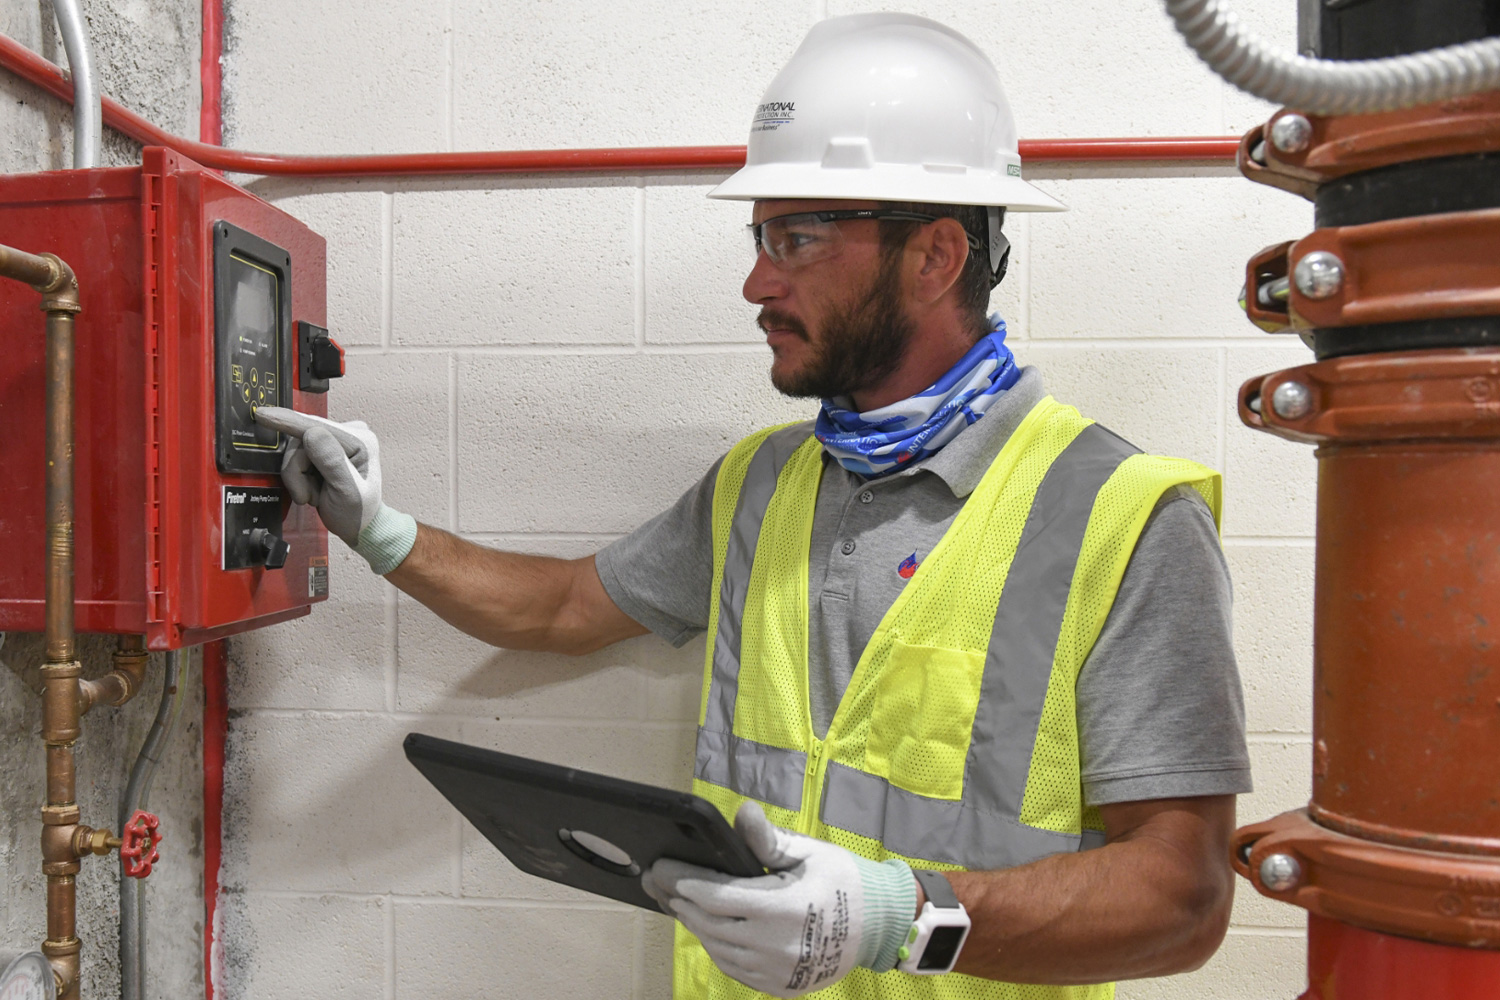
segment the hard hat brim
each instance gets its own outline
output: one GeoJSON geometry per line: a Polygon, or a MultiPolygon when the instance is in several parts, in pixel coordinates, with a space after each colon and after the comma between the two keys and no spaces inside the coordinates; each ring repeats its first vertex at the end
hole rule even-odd
{"type": "Polygon", "coordinates": [[[871,168],[829,169],[817,164],[748,164],[708,193],[708,198],[745,201],[795,199],[839,200],[866,200],[967,205],[1002,206],[1011,211],[1055,212],[1068,210],[1065,205],[1020,178],[1005,175],[999,171],[900,164],[877,164],[871,168]]]}

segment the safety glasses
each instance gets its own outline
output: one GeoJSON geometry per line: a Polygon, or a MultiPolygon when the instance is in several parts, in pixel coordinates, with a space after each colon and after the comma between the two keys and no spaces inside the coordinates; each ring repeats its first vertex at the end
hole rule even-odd
{"type": "MultiPolygon", "coordinates": [[[[756,254],[764,252],[773,263],[785,269],[794,269],[837,255],[843,246],[843,235],[837,223],[841,221],[866,219],[926,223],[934,222],[939,217],[921,213],[893,210],[872,209],[854,210],[850,209],[796,213],[776,217],[748,225],[756,254]]],[[[984,249],[983,243],[971,234],[966,234],[971,248],[978,252],[984,249]]]]}

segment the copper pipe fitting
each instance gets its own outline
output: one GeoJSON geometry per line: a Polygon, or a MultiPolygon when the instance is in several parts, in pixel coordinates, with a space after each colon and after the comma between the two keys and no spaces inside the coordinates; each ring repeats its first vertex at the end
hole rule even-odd
{"type": "Polygon", "coordinates": [[[86,826],[78,826],[73,834],[71,847],[77,857],[81,858],[91,854],[98,856],[104,856],[121,847],[124,841],[106,829],[92,829],[86,826]]]}
{"type": "Polygon", "coordinates": [[[79,981],[81,941],[75,936],[54,939],[50,937],[42,943],[42,950],[52,965],[57,988],[57,1000],[79,1000],[79,981]]]}
{"type": "Polygon", "coordinates": [[[51,254],[34,255],[0,244],[0,276],[23,282],[40,291],[53,286],[61,281],[59,266],[66,267],[58,258],[51,254]]]}
{"type": "Polygon", "coordinates": [[[118,707],[130,701],[140,690],[144,682],[148,658],[143,635],[123,635],[119,639],[113,658],[114,668],[110,673],[96,680],[80,680],[80,714],[85,714],[98,703],[118,707]]]}
{"type": "Polygon", "coordinates": [[[48,746],[62,747],[71,745],[80,736],[79,699],[81,664],[76,660],[60,662],[49,661],[39,669],[43,680],[43,716],[42,737],[48,746]]]}

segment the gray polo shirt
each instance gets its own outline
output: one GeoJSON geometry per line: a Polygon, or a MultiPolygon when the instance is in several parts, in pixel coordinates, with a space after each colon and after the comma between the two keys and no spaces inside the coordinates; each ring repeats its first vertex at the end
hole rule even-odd
{"type": "MultiPolygon", "coordinates": [[[[1080,673],[1076,693],[1085,802],[1095,805],[1152,799],[1248,792],[1251,788],[1241,689],[1231,642],[1231,586],[1211,512],[1194,490],[1177,486],[1161,499],[1143,529],[1108,618],[1080,673]]],[[[809,597],[809,685],[812,719],[818,736],[824,736],[866,643],[906,583],[899,566],[910,558],[919,563],[932,551],[1011,434],[1045,393],[1040,372],[1028,366],[1017,383],[937,454],[882,478],[868,479],[845,469],[826,454],[811,534],[809,597]]],[[[708,622],[713,559],[711,519],[718,463],[670,508],[597,554],[597,567],[606,592],[626,614],[677,646],[704,632],[708,622]]]]}

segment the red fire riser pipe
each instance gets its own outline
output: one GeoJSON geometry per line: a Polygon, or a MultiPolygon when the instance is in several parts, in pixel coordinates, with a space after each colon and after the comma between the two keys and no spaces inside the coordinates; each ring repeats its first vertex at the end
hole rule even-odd
{"type": "MultiPolygon", "coordinates": [[[[596,172],[625,173],[738,169],[745,161],[745,146],[664,147],[495,151],[347,156],[290,156],[230,150],[205,142],[194,142],[167,132],[107,97],[103,99],[103,122],[142,145],[167,146],[210,168],[251,174],[331,177],[525,173],[534,174],[596,172]]],[[[1234,161],[1239,139],[1231,137],[1164,137],[1024,140],[1019,144],[1022,159],[1030,162],[1153,161],[1234,161]]],[[[61,99],[72,102],[72,84],[61,69],[4,35],[0,35],[0,65],[61,99]]],[[[212,87],[218,88],[218,53],[213,54],[212,87]]]]}

